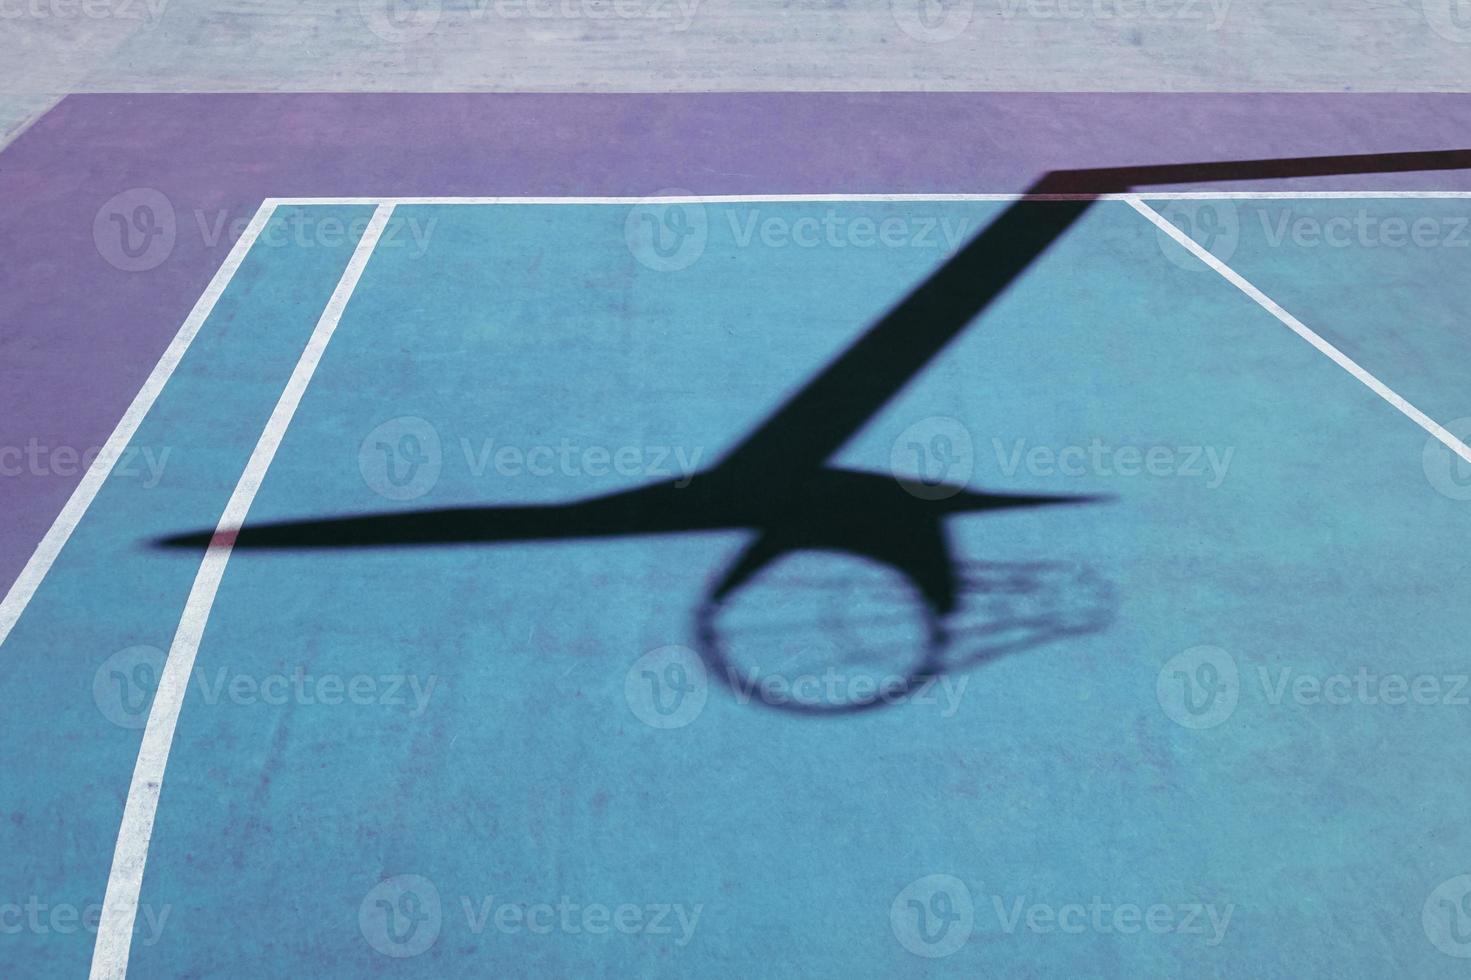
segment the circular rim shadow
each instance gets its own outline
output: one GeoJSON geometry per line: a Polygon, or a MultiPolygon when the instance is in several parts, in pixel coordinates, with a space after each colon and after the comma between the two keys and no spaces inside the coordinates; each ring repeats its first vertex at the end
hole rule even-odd
{"type": "Polygon", "coordinates": [[[739,560],[698,607],[694,617],[695,647],[710,674],[728,688],[749,695],[750,699],[766,708],[809,717],[832,717],[855,714],[889,706],[903,700],[917,687],[942,673],[942,653],[949,637],[939,613],[917,587],[913,587],[912,607],[921,612],[927,638],[909,671],[898,676],[900,682],[881,685],[872,697],[867,700],[827,703],[771,698],[759,682],[733,663],[717,623],[729,600],[753,582],[759,573],[782,559],[801,552],[815,552],[853,557],[894,570],[908,583],[913,581],[902,567],[841,549],[806,546],[794,546],[772,550],[756,561],[739,560]]]}

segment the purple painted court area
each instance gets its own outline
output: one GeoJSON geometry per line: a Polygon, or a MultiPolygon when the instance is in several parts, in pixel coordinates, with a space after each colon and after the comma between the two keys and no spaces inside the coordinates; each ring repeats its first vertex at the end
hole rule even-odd
{"type": "MultiPolygon", "coordinates": [[[[647,195],[678,189],[701,194],[796,193],[1016,192],[1048,170],[1260,158],[1461,149],[1471,145],[1471,95],[1364,95],[892,94],[559,95],[92,95],[68,97],[0,155],[0,511],[0,590],[7,588],[77,483],[85,453],[102,444],[261,199],[270,196],[647,195]],[[108,216],[147,202],[161,218],[152,248],[130,257],[108,216]]],[[[1471,171],[1232,184],[1235,189],[1471,189],[1471,171]]]]}

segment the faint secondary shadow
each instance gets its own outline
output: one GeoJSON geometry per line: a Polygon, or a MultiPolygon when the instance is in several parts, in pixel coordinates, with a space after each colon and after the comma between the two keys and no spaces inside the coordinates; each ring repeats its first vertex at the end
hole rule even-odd
{"type": "Polygon", "coordinates": [[[959,560],[954,608],[946,617],[935,616],[925,601],[901,583],[864,576],[806,575],[781,571],[768,572],[763,587],[781,598],[779,602],[758,602],[755,615],[738,624],[726,622],[730,599],[706,601],[696,617],[697,642],[707,670],[742,702],[813,717],[846,715],[906,703],[934,704],[939,694],[935,686],[946,674],[959,674],[1011,654],[1106,630],[1115,619],[1118,607],[1115,585],[1089,564],[1055,561],[1010,562],[959,560]],[[813,628],[824,633],[824,640],[812,641],[813,628]]]}

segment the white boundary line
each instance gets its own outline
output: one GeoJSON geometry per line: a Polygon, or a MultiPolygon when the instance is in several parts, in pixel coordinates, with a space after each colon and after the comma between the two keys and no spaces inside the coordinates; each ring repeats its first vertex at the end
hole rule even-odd
{"type": "Polygon", "coordinates": [[[579,205],[694,204],[726,204],[804,202],[824,203],[867,202],[888,203],[917,202],[1009,202],[1021,200],[1054,201],[1210,200],[1353,199],[1471,199],[1471,191],[1359,191],[1163,192],[1154,193],[1078,194],[961,193],[951,194],[765,194],[741,195],[603,196],[399,197],[288,197],[267,199],[276,206],[346,205],[579,205]]]}
{"type": "Polygon", "coordinates": [[[224,510],[191,589],[153,699],[125,805],[101,913],[90,971],[91,980],[120,980],[125,977],[147,855],[174,733],[204,630],[233,548],[237,530],[243,523],[296,410],[391,215],[394,205],[382,204],[376,209],[282,392],[224,510]]]}
{"type": "Polygon", "coordinates": [[[275,205],[268,201],[262,204],[219,268],[81,480],[0,603],[0,641],[2,645],[152,407],[273,213],[275,205]]]}
{"type": "Polygon", "coordinates": [[[1127,200],[1132,207],[1163,232],[1189,251],[1340,367],[1467,462],[1471,462],[1471,448],[1461,441],[1287,311],[1176,226],[1136,196],[1127,200]]]}

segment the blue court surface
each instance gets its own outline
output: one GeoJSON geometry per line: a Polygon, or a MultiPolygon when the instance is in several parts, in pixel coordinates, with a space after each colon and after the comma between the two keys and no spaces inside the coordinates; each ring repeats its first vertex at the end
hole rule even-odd
{"type": "Polygon", "coordinates": [[[1278,307],[1275,313],[1119,197],[1098,201],[967,326],[822,450],[814,436],[870,393],[851,385],[801,423],[775,427],[737,483],[750,501],[823,460],[880,507],[849,530],[872,549],[835,549],[820,502],[785,524],[794,547],[738,573],[759,532],[701,496],[700,471],[749,456],[747,439],[871,327],[1007,209],[1058,209],[1066,202],[975,199],[275,203],[198,307],[198,329],[5,638],[0,896],[0,973],[6,976],[861,977],[1451,977],[1465,973],[1471,861],[1464,754],[1471,723],[1464,601],[1471,468],[1410,413],[1471,437],[1467,196],[1150,196],[1145,205],[1278,307]],[[953,600],[936,623],[923,576],[881,559],[919,520],[873,528],[910,506],[942,512],[953,600]],[[655,484],[660,497],[616,497],[655,484]]]}

